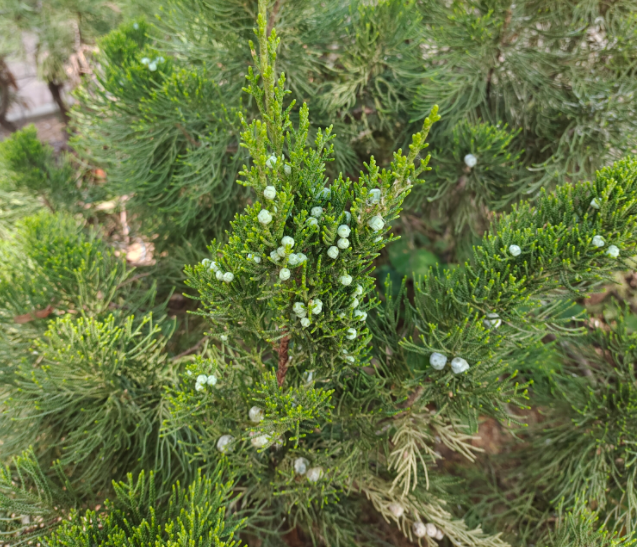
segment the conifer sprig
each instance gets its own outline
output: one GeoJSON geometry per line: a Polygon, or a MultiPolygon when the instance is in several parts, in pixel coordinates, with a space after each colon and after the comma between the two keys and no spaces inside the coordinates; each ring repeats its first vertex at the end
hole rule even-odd
{"type": "MultiPolygon", "coordinates": [[[[418,332],[414,339],[409,332],[401,342],[395,336],[393,347],[398,343],[413,356],[414,383],[425,401],[435,401],[438,408],[454,408],[464,416],[481,412],[498,414],[503,417],[504,405],[517,399],[518,386],[513,382],[516,374],[510,356],[523,347],[531,347],[549,332],[569,335],[578,332],[567,326],[569,299],[585,293],[603,281],[608,281],[615,269],[631,267],[628,258],[634,253],[637,236],[637,160],[626,159],[600,171],[595,182],[561,186],[552,194],[544,193],[535,205],[521,203],[509,214],[498,218],[480,246],[474,247],[474,260],[460,268],[443,272],[434,270],[417,284],[414,303],[409,316],[418,332]],[[456,362],[457,369],[444,364],[457,357],[465,361],[456,362]],[[438,372],[433,353],[444,361],[438,372]]],[[[410,359],[397,351],[395,360],[410,359]]],[[[391,317],[391,309],[385,315],[391,317]]]]}
{"type": "Polygon", "coordinates": [[[189,285],[198,290],[202,306],[218,330],[215,335],[268,341],[278,355],[278,375],[281,385],[291,358],[300,363],[317,361],[321,368],[366,361],[368,333],[364,326],[365,316],[377,303],[372,296],[365,302],[373,287],[369,272],[372,260],[391,238],[386,239],[389,223],[397,217],[404,199],[427,167],[428,157],[418,161],[431,125],[438,119],[436,108],[425,120],[422,131],[414,135],[407,155],[397,152],[389,169],[379,169],[373,158],[356,183],[341,177],[326,187],[325,164],[332,155],[331,128],[317,132],[314,149],[307,146],[309,125],[307,105],[301,106],[298,129],[293,129],[289,114],[294,104],[283,107],[285,78],[282,73],[275,84],[274,69],[278,42],[275,31],[267,38],[264,12],[260,11],[258,26],[259,55],[253,53],[258,72],[249,71],[247,92],[257,101],[263,120],[244,121],[243,145],[249,150],[253,165],[244,167],[242,184],[253,187],[257,191],[258,200],[233,222],[228,245],[222,247],[215,243],[210,247],[211,257],[195,269],[188,269],[189,285]]]}

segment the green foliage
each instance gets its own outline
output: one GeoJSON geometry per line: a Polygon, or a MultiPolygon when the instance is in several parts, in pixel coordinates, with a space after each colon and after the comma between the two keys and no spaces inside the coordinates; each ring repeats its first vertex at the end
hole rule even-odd
{"type": "MultiPolygon", "coordinates": [[[[425,135],[415,134],[409,157],[396,153],[389,170],[380,170],[372,159],[356,183],[338,176],[328,188],[323,165],[328,158],[330,130],[318,132],[313,149],[305,146],[310,120],[305,105],[300,110],[299,129],[295,131],[284,103],[284,76],[275,81],[276,34],[265,40],[266,19],[262,10],[259,20],[259,53],[255,57],[262,88],[250,70],[248,90],[263,113],[263,121],[244,122],[243,138],[253,163],[244,169],[242,183],[255,188],[258,201],[235,219],[227,245],[212,243],[210,258],[187,270],[188,284],[198,290],[201,307],[222,347],[212,362],[202,361],[172,396],[173,409],[166,431],[183,437],[190,455],[204,465],[224,453],[242,478],[252,504],[270,508],[260,515],[262,528],[290,510],[296,524],[317,541],[333,544],[346,541],[323,507],[336,501],[356,511],[356,495],[365,497],[380,514],[412,538],[412,525],[425,519],[456,543],[497,546],[502,540],[468,528],[443,509],[441,500],[450,497],[439,477],[437,443],[472,460],[477,452],[471,443],[479,415],[492,415],[503,421],[517,421],[509,406],[526,407],[527,386],[516,379],[516,369],[548,333],[571,337],[579,331],[568,328],[570,300],[606,280],[634,253],[636,239],[637,163],[627,159],[599,172],[595,182],[560,186],[554,194],[542,192],[535,204],[523,203],[494,221],[490,232],[474,250],[473,260],[456,269],[432,270],[415,283],[414,303],[404,302],[404,288],[397,300],[388,291],[370,332],[358,325],[377,304],[367,277],[372,258],[392,236],[385,237],[387,222],[397,217],[404,196],[403,181],[413,184],[426,164],[414,165],[425,135]],[[303,408],[307,421],[302,437],[289,418],[289,400],[303,408]],[[320,413],[313,414],[313,403],[299,400],[301,389],[327,393],[320,413]],[[452,361],[452,368],[430,366],[433,352],[452,361]],[[338,229],[345,243],[335,246],[338,229]],[[266,454],[278,471],[266,466],[266,454]]],[[[478,130],[509,143],[512,136],[481,126],[478,130]]],[[[436,118],[435,110],[425,122],[425,131],[436,118]]],[[[361,533],[352,521],[350,533],[361,533]]]]}
{"type": "MultiPolygon", "coordinates": [[[[298,2],[274,2],[267,28],[276,27],[283,42],[277,62],[293,100],[312,105],[310,133],[314,139],[316,128],[334,126],[334,167],[327,172],[356,174],[373,153],[381,168],[390,165],[394,147],[405,145],[438,100],[444,119],[431,131],[433,177],[405,203],[410,211],[419,216],[430,238],[441,241],[449,258],[467,256],[468,243],[486,229],[494,211],[504,210],[522,197],[562,182],[586,180],[602,167],[637,148],[637,119],[630,99],[635,96],[634,61],[634,0],[623,0],[608,8],[602,3],[575,2],[555,9],[552,4],[429,0],[421,3],[409,0],[298,2]],[[474,154],[477,166],[467,167],[465,155],[474,154]]],[[[213,203],[228,203],[231,212],[244,206],[233,183],[238,165],[247,158],[236,147],[235,108],[249,120],[258,113],[254,100],[240,104],[241,83],[251,56],[246,44],[251,35],[257,1],[206,0],[202,1],[167,0],[159,15],[156,28],[141,28],[149,55],[138,50],[130,69],[119,70],[116,46],[129,52],[137,39],[129,24],[108,39],[109,49],[100,56],[100,84],[86,83],[75,114],[79,135],[77,143],[91,161],[112,171],[112,191],[118,195],[135,195],[142,222],[149,223],[147,211],[158,204],[179,225],[221,239],[230,216],[219,216],[228,209],[213,203]],[[144,55],[150,60],[163,56],[167,59],[152,75],[139,64],[144,55]],[[117,146],[116,159],[101,150],[117,146]],[[140,96],[139,84],[148,88],[140,96]],[[151,141],[139,137],[152,134],[151,141]]],[[[162,234],[170,233],[169,224],[163,224],[162,234]]],[[[296,123],[299,112],[293,108],[291,116],[296,123]]]]}
{"type": "Polygon", "coordinates": [[[79,207],[83,197],[76,183],[74,166],[65,158],[56,161],[52,148],[48,145],[41,143],[37,137],[37,132],[35,127],[31,125],[24,129],[13,134],[8,138],[0,143],[0,183],[5,190],[34,194],[42,198],[48,207],[52,209],[65,208],[73,209],[79,207]]]}
{"type": "MultiPolygon", "coordinates": [[[[417,335],[413,339],[407,330],[407,340],[393,342],[392,349],[398,342],[412,357],[410,366],[415,370],[414,385],[426,386],[424,393],[427,400],[434,400],[437,407],[453,408],[469,417],[474,412],[499,414],[504,406],[513,400],[515,371],[506,355],[524,346],[531,347],[550,332],[565,334],[560,324],[565,320],[560,316],[570,304],[566,298],[584,294],[619,266],[630,267],[625,258],[634,255],[637,234],[637,160],[625,160],[600,171],[595,182],[560,186],[554,194],[543,193],[536,205],[521,204],[512,213],[498,217],[482,245],[474,247],[474,260],[457,269],[442,271],[434,269],[417,284],[409,328],[417,327],[417,335]],[[463,357],[471,367],[467,373],[459,376],[446,368],[440,373],[428,367],[425,360],[433,351],[451,357],[463,357]],[[592,244],[595,237],[603,238],[602,247],[592,244]],[[619,259],[612,256],[611,244],[618,252],[619,259]],[[430,384],[423,381],[431,377],[436,383],[430,384]],[[591,203],[601,204],[598,210],[591,203]]],[[[408,364],[411,357],[396,353],[408,364]]]]}
{"type": "Polygon", "coordinates": [[[18,454],[38,438],[35,452],[40,460],[50,462],[59,458],[65,471],[73,469],[73,482],[79,491],[95,495],[115,477],[158,460],[164,462],[169,470],[168,441],[158,442],[162,389],[171,376],[163,349],[172,331],[172,324],[164,320],[163,308],[154,306],[154,288],[144,287],[130,277],[131,272],[94,233],[85,233],[74,218],[43,212],[20,222],[12,239],[2,242],[1,252],[7,266],[1,273],[0,290],[1,382],[3,459],[18,454]],[[153,307],[158,319],[153,319],[153,307]]]}
{"type": "Polygon", "coordinates": [[[49,306],[72,313],[81,309],[91,314],[98,314],[108,309],[120,284],[124,282],[129,273],[124,263],[116,258],[111,250],[93,233],[86,234],[79,223],[73,217],[42,212],[35,216],[26,218],[19,223],[13,238],[3,242],[0,248],[5,266],[0,276],[0,314],[5,324],[13,321],[14,317],[38,310],[42,310],[49,306]]]}
{"type": "Polygon", "coordinates": [[[37,438],[45,459],[59,454],[61,464],[73,468],[73,481],[79,488],[98,493],[120,470],[133,470],[165,456],[158,447],[159,402],[161,398],[162,380],[168,373],[164,364],[165,356],[161,354],[162,344],[158,339],[159,329],[147,315],[136,328],[131,316],[122,327],[116,327],[112,316],[103,322],[88,318],[75,320],[68,316],[52,323],[41,341],[34,344],[38,360],[36,369],[28,362],[16,369],[14,394],[2,401],[6,409],[3,421],[3,453],[7,456],[18,452],[33,439],[37,438]]]}
{"type": "Polygon", "coordinates": [[[581,179],[592,175],[593,170],[634,149],[636,119],[628,103],[635,92],[631,61],[621,66],[606,63],[606,59],[622,58],[626,41],[636,38],[625,22],[635,9],[632,1],[615,3],[609,10],[601,3],[568,3],[551,10],[544,2],[523,3],[458,1],[447,4],[434,0],[420,5],[428,25],[425,42],[432,54],[427,60],[415,102],[422,116],[433,102],[440,101],[444,120],[438,130],[445,131],[465,119],[505,123],[514,128],[521,128],[525,151],[523,165],[538,172],[533,178],[544,183],[556,177],[560,180],[581,179]]]}
{"type": "Polygon", "coordinates": [[[609,529],[632,537],[636,535],[637,507],[635,464],[635,449],[637,425],[635,378],[634,370],[636,334],[627,332],[624,315],[620,315],[616,324],[607,331],[596,329],[582,339],[575,339],[564,347],[564,367],[551,373],[553,403],[547,419],[537,431],[532,431],[532,442],[525,465],[527,480],[531,481],[547,501],[559,499],[570,506],[579,498],[595,501],[599,513],[604,516],[609,529]]]}
{"type": "Polygon", "coordinates": [[[13,460],[12,465],[3,467],[0,476],[0,511],[3,515],[1,533],[15,545],[31,544],[35,540],[48,547],[77,546],[128,545],[132,546],[189,544],[199,546],[231,547],[241,545],[234,538],[245,522],[225,512],[227,504],[232,501],[233,483],[220,465],[208,477],[199,473],[186,489],[176,482],[169,496],[158,496],[155,474],[142,471],[135,480],[129,473],[125,482],[113,483],[114,501],[106,500],[103,507],[99,504],[95,510],[80,511],[77,507],[77,500],[68,481],[61,472],[54,478],[47,477],[32,452],[28,451],[13,460]]]}
{"type": "Polygon", "coordinates": [[[634,545],[637,540],[618,537],[617,535],[609,534],[604,525],[597,525],[599,517],[580,501],[575,505],[575,509],[559,515],[558,523],[555,532],[550,534],[549,538],[538,544],[542,547],[613,547],[619,546],[626,547],[634,545]]]}
{"type": "Polygon", "coordinates": [[[519,194],[525,183],[524,173],[519,167],[521,152],[516,150],[512,142],[517,135],[508,131],[507,128],[484,123],[473,125],[466,121],[462,121],[452,128],[449,135],[443,135],[436,141],[437,149],[432,156],[433,171],[427,186],[417,193],[438,208],[436,217],[428,221],[437,231],[453,234],[456,239],[468,228],[480,234],[487,228],[491,211],[501,210],[519,194]],[[473,167],[466,163],[471,155],[477,164],[473,167]]]}
{"type": "Polygon", "coordinates": [[[73,60],[78,64],[77,54],[82,55],[82,46],[95,43],[96,38],[110,31],[121,21],[122,13],[135,13],[145,8],[147,14],[151,12],[151,4],[143,0],[121,0],[114,2],[87,0],[52,0],[45,2],[34,0],[3,0],[1,6],[4,19],[13,25],[13,30],[27,31],[32,33],[36,40],[35,59],[39,75],[45,82],[64,83],[73,71],[73,60]]]}
{"type": "Polygon", "coordinates": [[[35,214],[41,209],[41,205],[36,197],[17,192],[0,189],[0,240],[4,240],[10,237],[16,223],[21,219],[35,214]]]}
{"type": "Polygon", "coordinates": [[[0,527],[10,538],[52,545],[232,544],[240,525],[222,507],[241,508],[249,534],[266,547],[297,543],[320,545],[445,544],[491,547],[514,545],[631,545],[635,539],[634,316],[603,306],[599,326],[584,314],[583,297],[618,279],[616,294],[630,297],[635,277],[619,278],[616,271],[632,268],[637,242],[637,159],[612,160],[635,148],[632,2],[561,5],[390,0],[353,2],[169,0],[154,27],[141,20],[128,22],[100,42],[96,72],[77,93],[75,145],[84,159],[108,171],[103,190],[129,217],[100,215],[106,235],[126,219],[154,248],[158,265],[135,274],[118,255],[125,243],[85,229],[76,217],[35,212],[34,192],[57,209],[78,212],[93,196],[26,131],[4,144],[6,195],[20,206],[1,215],[4,238],[0,245],[0,457],[9,464],[0,480],[0,527]],[[174,297],[155,305],[156,284],[167,294],[186,277],[192,303],[174,297]],[[258,8],[257,44],[247,43],[258,8]],[[229,470],[238,483],[227,483],[218,466],[229,470]],[[376,278],[387,279],[385,293],[377,293],[376,278]],[[190,264],[181,278],[174,270],[182,261],[190,264]],[[433,96],[443,101],[441,121],[433,96]]]}
{"type": "Polygon", "coordinates": [[[186,489],[178,483],[173,486],[169,500],[157,500],[154,475],[150,472],[148,479],[143,471],[135,481],[129,473],[127,481],[114,484],[115,498],[112,502],[106,501],[103,511],[88,511],[83,515],[78,512],[71,514],[70,522],[66,522],[51,536],[42,542],[49,547],[99,547],[109,545],[128,546],[158,546],[191,545],[195,547],[237,547],[241,544],[234,538],[244,522],[226,513],[226,505],[231,499],[233,482],[224,480],[223,469],[219,466],[210,476],[202,476],[201,472],[186,489]]]}
{"type": "Polygon", "coordinates": [[[57,462],[53,467],[53,478],[44,473],[31,449],[13,458],[11,465],[3,465],[0,471],[0,533],[4,538],[8,538],[12,545],[21,545],[28,544],[44,534],[50,533],[61,521],[65,511],[73,507],[77,502],[70,484],[57,462]]]}
{"type": "Polygon", "coordinates": [[[147,24],[141,21],[124,25],[101,41],[97,77],[75,93],[80,106],[73,114],[78,133],[72,143],[88,160],[107,169],[110,191],[117,196],[129,196],[127,207],[138,219],[144,232],[150,235],[159,232],[161,237],[154,242],[158,250],[196,238],[202,232],[206,241],[233,217],[235,204],[246,196],[233,182],[243,159],[237,152],[239,125],[235,109],[240,106],[235,93],[230,99],[227,89],[214,81],[205,68],[188,66],[179,60],[161,56],[150,37],[147,24]]]}

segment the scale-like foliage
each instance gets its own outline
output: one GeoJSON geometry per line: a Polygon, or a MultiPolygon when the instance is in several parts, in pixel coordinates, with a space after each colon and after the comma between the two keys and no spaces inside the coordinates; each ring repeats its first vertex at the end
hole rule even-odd
{"type": "Polygon", "coordinates": [[[160,306],[155,306],[153,286],[145,288],[131,277],[131,270],[92,232],[86,233],[73,217],[42,212],[19,222],[10,239],[2,242],[1,252],[6,265],[0,276],[0,334],[2,341],[1,357],[0,396],[3,411],[0,428],[3,441],[0,451],[4,459],[16,455],[32,444],[39,459],[48,463],[59,458],[63,470],[72,472],[74,485],[84,494],[96,495],[116,477],[159,461],[170,467],[168,442],[159,442],[163,386],[171,377],[164,346],[172,328],[160,306]]]}
{"type": "Polygon", "coordinates": [[[33,194],[41,198],[50,209],[57,208],[60,203],[69,208],[78,208],[83,197],[77,187],[75,179],[75,169],[64,157],[57,161],[50,146],[42,143],[38,140],[35,126],[29,126],[24,129],[15,133],[0,144],[0,182],[5,189],[33,194]]]}
{"type": "Polygon", "coordinates": [[[562,346],[564,357],[564,368],[545,367],[551,383],[551,407],[545,420],[525,435],[530,444],[519,463],[525,467],[524,481],[528,481],[538,493],[538,504],[524,518],[542,520],[543,504],[560,500],[567,506],[575,506],[578,499],[593,500],[598,512],[605,520],[607,528],[628,537],[635,537],[637,519],[636,468],[637,394],[635,388],[635,353],[637,333],[628,332],[623,314],[618,317],[617,323],[607,330],[597,329],[562,346]]]}
{"type": "MultiPolygon", "coordinates": [[[[246,487],[250,504],[260,508],[255,523],[269,529],[286,515],[316,541],[332,544],[346,543],[364,532],[352,521],[347,537],[330,517],[329,505],[336,502],[360,511],[360,495],[409,537],[422,533],[423,520],[458,544],[501,545],[501,539],[471,529],[444,509],[445,492],[436,468],[435,440],[473,459],[470,433],[478,412],[512,418],[504,409],[507,402],[522,404],[514,380],[513,351],[559,328],[558,314],[564,310],[566,296],[582,293],[619,267],[636,246],[637,165],[629,160],[599,173],[595,183],[561,187],[556,194],[543,196],[534,207],[525,203],[493,224],[493,231],[474,252],[474,262],[445,273],[435,270],[419,284],[404,333],[398,328],[400,309],[387,297],[387,306],[377,323],[380,338],[375,360],[369,361],[371,334],[365,327],[367,315],[376,305],[368,273],[371,260],[390,239],[387,223],[398,216],[402,200],[427,164],[413,165],[424,145],[425,133],[415,134],[407,157],[397,152],[389,169],[381,170],[372,159],[356,183],[339,176],[328,186],[323,164],[329,159],[331,131],[319,132],[312,149],[306,145],[309,123],[306,105],[301,107],[298,131],[294,129],[284,99],[284,75],[276,79],[276,33],[266,40],[265,2],[260,3],[258,51],[253,47],[258,75],[248,72],[249,91],[263,116],[244,127],[243,144],[249,151],[253,162],[244,168],[242,183],[254,187],[258,200],[233,221],[227,244],[212,242],[209,259],[187,270],[189,285],[197,290],[202,314],[208,318],[222,349],[210,360],[202,360],[189,370],[173,396],[173,411],[165,431],[179,435],[193,458],[208,465],[224,452],[246,487]],[[435,351],[442,360],[453,357],[452,372],[433,370],[428,362],[435,351]],[[415,327],[421,334],[415,343],[409,334],[415,327]]],[[[436,108],[425,121],[425,132],[437,119],[436,108]]]]}
{"type": "MultiPolygon", "coordinates": [[[[411,542],[495,547],[508,545],[630,545],[634,538],[634,337],[621,321],[610,330],[585,337],[581,309],[572,304],[632,265],[637,243],[637,160],[610,161],[634,146],[634,111],[624,102],[634,87],[630,1],[603,8],[595,3],[573,3],[548,13],[543,2],[514,6],[500,2],[326,1],[258,2],[258,44],[246,43],[257,12],[257,1],[169,0],[155,28],[133,21],[103,40],[95,79],[88,78],[78,95],[75,144],[84,156],[108,170],[104,190],[129,212],[128,222],[154,242],[158,264],[136,275],[96,232],[87,232],[77,217],[41,213],[14,223],[36,204],[31,200],[6,216],[0,277],[0,456],[15,459],[0,481],[3,532],[30,540],[50,533],[49,523],[78,508],[57,534],[39,540],[52,545],[233,544],[220,505],[230,503],[248,516],[248,542],[257,536],[264,547],[300,542],[333,546],[411,542]],[[464,252],[455,242],[469,232],[477,236],[470,260],[457,266],[441,264],[377,293],[374,267],[387,256],[401,274],[464,252]],[[185,275],[198,309],[189,317],[179,296],[167,303],[176,321],[164,320],[166,306],[154,306],[155,287],[181,282],[166,265],[189,260],[185,275]],[[390,230],[414,188],[427,216],[400,224],[408,237],[399,248],[390,230]],[[494,469],[482,421],[503,434],[495,443],[512,450],[494,469]],[[237,484],[214,487],[220,463],[237,475],[237,484]],[[504,441],[509,424],[535,420],[542,422],[504,441]],[[427,138],[433,143],[432,171],[425,181],[427,138]],[[111,486],[109,481],[145,471],[137,480],[111,486]],[[446,116],[440,121],[431,94],[439,94],[446,116]],[[177,486],[169,503],[167,490],[178,477],[190,493],[177,486]],[[78,512],[99,502],[106,511],[78,512]],[[190,337],[210,328],[193,347],[190,337]],[[202,261],[204,242],[216,235],[202,261]],[[239,92],[247,72],[246,100],[239,92]],[[553,193],[540,187],[562,182],[553,193]]],[[[27,132],[9,140],[9,197],[32,191],[58,210],[89,211],[90,193],[27,132]]]]}
{"type": "MultiPolygon", "coordinates": [[[[428,0],[326,1],[273,1],[267,26],[276,26],[283,41],[278,62],[295,101],[312,103],[311,129],[334,126],[336,170],[355,175],[372,153],[383,168],[392,161],[391,150],[406,143],[438,100],[444,117],[431,134],[434,174],[406,204],[420,219],[429,236],[442,240],[447,256],[465,256],[466,246],[456,244],[485,229],[492,214],[540,188],[591,177],[597,169],[637,148],[637,118],[631,104],[635,94],[634,0],[621,0],[608,9],[604,3],[577,2],[557,8],[546,2],[521,3],[428,0]]],[[[246,44],[256,12],[256,1],[205,0],[201,1],[167,0],[154,30],[139,22],[135,33],[129,24],[103,43],[98,80],[80,93],[76,119],[80,131],[76,143],[92,161],[109,168],[109,187],[119,195],[133,195],[143,222],[150,223],[144,212],[159,206],[177,224],[220,237],[229,217],[221,217],[226,207],[208,207],[212,203],[228,203],[233,211],[243,205],[234,199],[239,191],[233,183],[238,165],[246,159],[236,148],[237,134],[226,113],[241,108],[249,120],[256,114],[256,105],[250,99],[240,106],[241,83],[251,56],[246,44]],[[131,53],[120,68],[121,52],[131,53]]]]}
{"type": "MultiPolygon", "coordinates": [[[[415,373],[414,386],[423,386],[426,400],[435,400],[437,407],[455,408],[465,416],[478,412],[498,414],[513,399],[510,385],[515,376],[515,365],[506,356],[523,346],[531,347],[549,332],[564,333],[559,320],[570,304],[565,299],[584,294],[619,268],[630,268],[627,258],[634,254],[637,235],[637,160],[624,160],[599,172],[595,182],[561,186],[552,194],[543,194],[534,206],[523,204],[496,220],[480,246],[474,247],[474,260],[455,270],[434,270],[416,285],[412,321],[417,330],[415,337],[399,342],[408,353],[414,354],[410,361],[415,373]],[[464,359],[470,367],[467,373],[459,376],[445,366],[440,373],[430,368],[428,359],[434,351],[451,359],[457,357],[464,359]],[[426,383],[425,379],[434,380],[434,384],[426,383]]],[[[517,352],[516,359],[521,360],[524,356],[517,352]]]]}
{"type": "Polygon", "coordinates": [[[0,535],[4,538],[8,538],[11,545],[21,545],[30,544],[39,537],[52,531],[59,524],[66,512],[77,504],[77,499],[67,478],[57,462],[53,466],[52,476],[44,473],[31,449],[25,451],[11,460],[11,465],[4,465],[0,470],[0,535]]]}
{"type": "Polygon", "coordinates": [[[243,159],[237,148],[239,125],[234,109],[240,106],[237,95],[231,94],[211,77],[205,68],[185,64],[178,59],[163,57],[148,34],[148,25],[141,20],[123,26],[102,40],[95,79],[75,94],[82,108],[75,109],[74,118],[78,133],[72,144],[90,160],[107,170],[112,195],[130,197],[126,206],[140,220],[144,233],[153,234],[158,230],[161,237],[155,243],[161,251],[167,237],[174,246],[203,230],[207,240],[233,216],[236,205],[244,200],[245,193],[233,183],[243,159]]]}
{"type": "Polygon", "coordinates": [[[188,545],[194,547],[239,547],[240,543],[235,537],[243,525],[243,521],[227,513],[226,505],[231,501],[233,482],[225,479],[222,467],[218,467],[207,477],[200,473],[186,489],[178,483],[174,485],[169,500],[158,499],[156,493],[155,478],[152,472],[147,476],[143,471],[135,481],[130,474],[126,481],[114,484],[115,497],[112,502],[107,500],[103,509],[83,513],[73,512],[70,517],[53,535],[43,540],[43,545],[50,547],[98,547],[114,545],[128,547],[188,545]]]}

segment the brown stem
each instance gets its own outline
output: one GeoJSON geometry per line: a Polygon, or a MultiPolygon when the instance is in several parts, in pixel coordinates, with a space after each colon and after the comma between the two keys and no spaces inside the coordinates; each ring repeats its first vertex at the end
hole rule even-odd
{"type": "Polygon", "coordinates": [[[490,99],[492,83],[492,79],[494,72],[495,68],[493,65],[489,70],[487,77],[486,95],[487,101],[490,99]]]}
{"type": "Polygon", "coordinates": [[[403,408],[407,408],[411,407],[414,403],[418,401],[424,392],[424,386],[419,386],[408,398],[401,406],[403,408]]]}
{"type": "Polygon", "coordinates": [[[206,338],[204,337],[196,344],[190,348],[173,357],[171,360],[173,362],[178,360],[183,357],[191,354],[197,351],[202,344],[206,341],[206,338]]]}
{"type": "Polygon", "coordinates": [[[12,133],[13,132],[17,131],[17,126],[5,118],[9,109],[10,103],[10,88],[18,89],[16,81],[3,58],[0,58],[0,126],[12,133]]]}
{"type": "Polygon", "coordinates": [[[268,18],[267,29],[267,35],[268,37],[271,33],[274,26],[275,20],[279,9],[281,4],[281,0],[277,0],[273,6],[268,18]]]}
{"type": "Polygon", "coordinates": [[[0,113],[0,126],[2,127],[6,130],[13,133],[13,132],[17,131],[17,126],[8,120],[7,120],[5,116],[0,113]]]}
{"type": "Polygon", "coordinates": [[[192,145],[197,147],[201,146],[201,143],[196,141],[185,129],[180,123],[176,123],[175,125],[192,145]]]}
{"type": "Polygon", "coordinates": [[[127,279],[116,287],[118,290],[122,287],[126,285],[134,282],[142,278],[152,275],[152,272],[144,272],[146,273],[141,273],[131,277],[127,279]]]}
{"type": "Polygon", "coordinates": [[[65,124],[68,125],[69,119],[68,110],[63,100],[61,93],[62,85],[57,83],[53,81],[48,81],[47,84],[49,90],[55,103],[56,103],[59,109],[61,115],[65,124]]]}
{"type": "Polygon", "coordinates": [[[288,368],[289,360],[288,352],[290,337],[286,336],[280,340],[279,345],[277,349],[278,357],[277,382],[279,387],[283,386],[288,368]]]}
{"type": "MultiPolygon", "coordinates": [[[[505,18],[500,35],[500,41],[497,49],[496,50],[496,60],[500,57],[501,53],[501,48],[509,43],[505,36],[512,17],[512,13],[511,9],[507,9],[505,18]]],[[[495,66],[492,66],[489,71],[487,78],[486,95],[487,100],[489,100],[491,92],[492,80],[495,69],[495,66]]]]}
{"type": "Polygon", "coordinates": [[[51,212],[55,214],[56,211],[55,210],[53,206],[47,198],[46,196],[42,195],[42,199],[45,205],[51,212]]]}

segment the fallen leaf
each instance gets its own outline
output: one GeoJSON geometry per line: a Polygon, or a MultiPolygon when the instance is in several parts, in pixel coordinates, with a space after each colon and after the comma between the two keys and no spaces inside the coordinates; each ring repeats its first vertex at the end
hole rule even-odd
{"type": "Polygon", "coordinates": [[[107,201],[99,203],[94,208],[98,211],[109,211],[115,209],[116,205],[116,201],[107,201]]]}
{"type": "Polygon", "coordinates": [[[14,317],[15,323],[20,324],[24,324],[31,321],[38,319],[42,319],[48,317],[52,313],[53,309],[52,305],[48,305],[45,309],[41,310],[34,310],[28,313],[14,317]]]}

